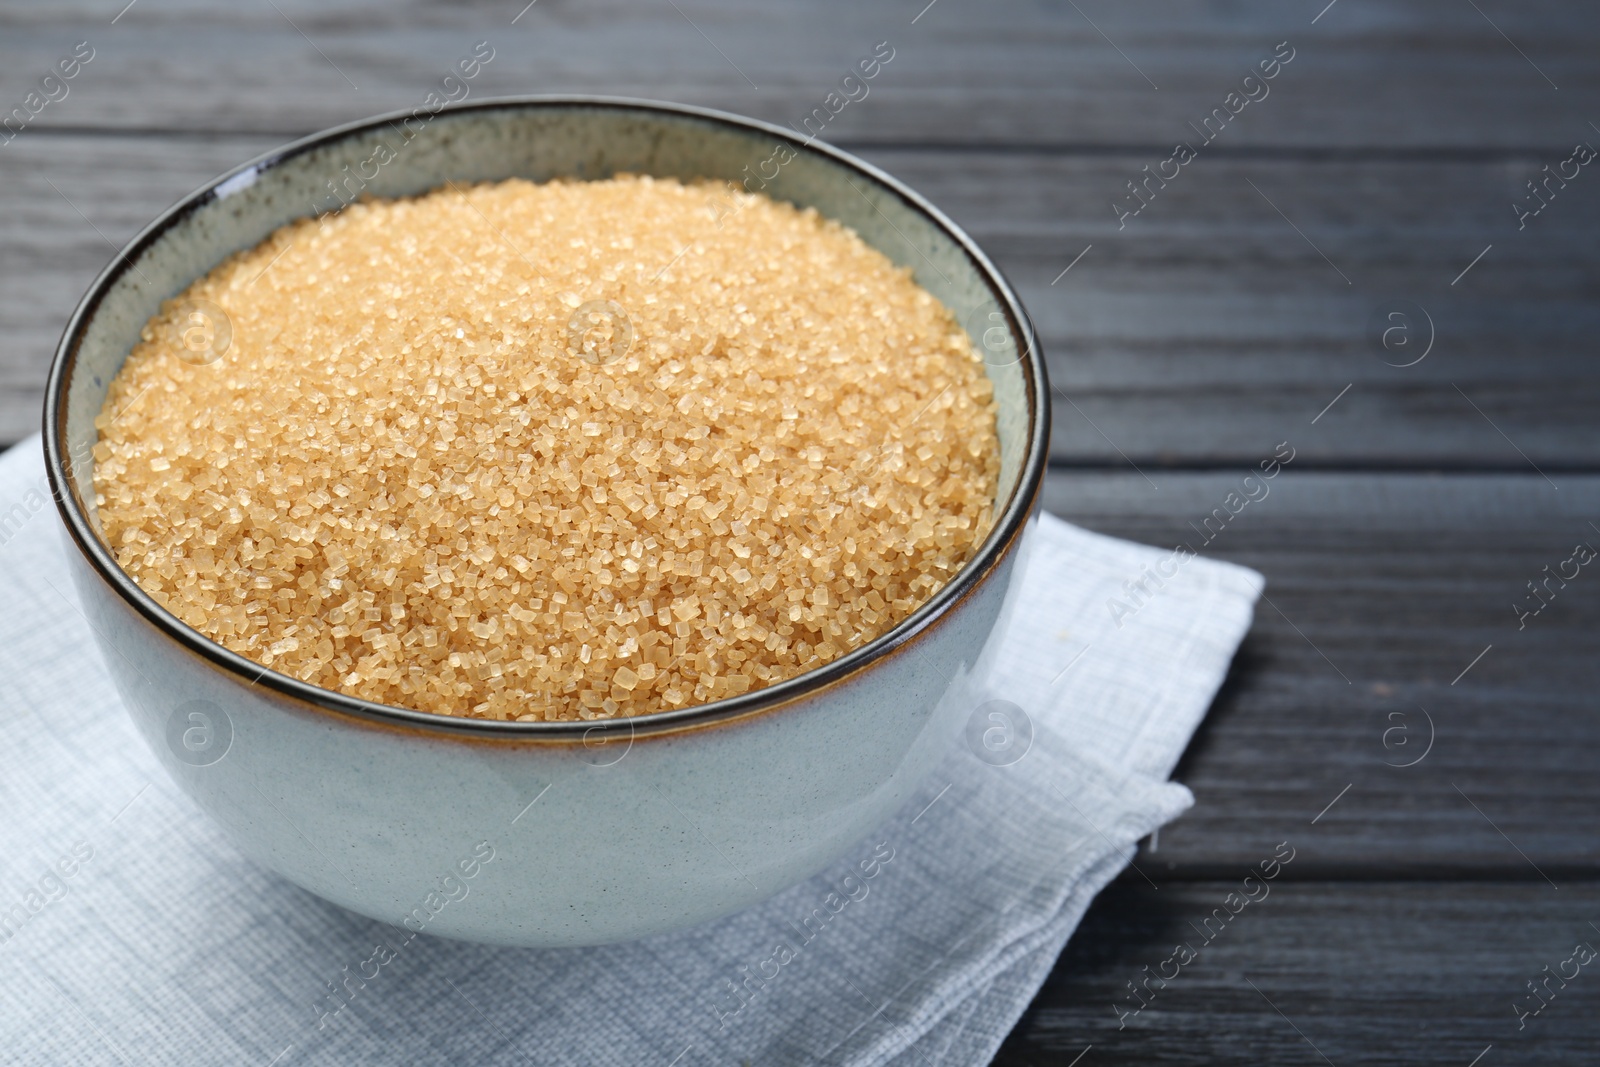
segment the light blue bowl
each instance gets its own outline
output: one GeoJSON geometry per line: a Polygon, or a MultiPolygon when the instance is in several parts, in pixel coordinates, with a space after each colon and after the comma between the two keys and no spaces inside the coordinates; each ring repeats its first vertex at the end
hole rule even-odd
{"type": "Polygon", "coordinates": [[[676,929],[742,909],[811,875],[842,855],[897,810],[962,729],[1037,506],[1049,442],[1046,368],[1018,298],[972,241],[926,201],[879,170],[823,144],[804,145],[782,128],[701,109],[630,100],[532,97],[387,116],[320,133],[256,160],[198,190],[152,223],[98,277],[72,316],[52,365],[43,423],[48,471],[71,542],[75,582],[112,676],[137,727],[172,777],[256,861],[322,897],[370,917],[453,938],[532,946],[600,944],[676,929]],[[99,532],[92,486],[94,419],[144,323],[168,300],[233,252],[253,246],[286,222],[334,206],[328,183],[354,173],[374,197],[410,196],[452,181],[605,177],[617,172],[758,182],[777,172],[761,190],[846,223],[959,314],[986,354],[999,408],[1001,468],[995,528],[960,575],[892,631],[826,666],[782,683],[710,704],[605,723],[481,721],[383,706],[308,685],[250,662],[178,621],[121,571],[99,532]]]}

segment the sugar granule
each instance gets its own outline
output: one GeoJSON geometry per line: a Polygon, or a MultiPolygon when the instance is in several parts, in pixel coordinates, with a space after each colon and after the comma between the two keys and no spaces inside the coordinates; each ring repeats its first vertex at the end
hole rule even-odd
{"type": "Polygon", "coordinates": [[[603,181],[508,182],[442,189],[411,200],[356,202],[334,216],[297,221],[218,267],[152,318],[111,387],[97,423],[95,486],[100,525],[121,566],[166,609],[224,646],[296,679],[384,704],[491,719],[590,719],[682,708],[763,687],[827,663],[892,628],[952,578],[991,528],[999,455],[992,390],[979,355],[947,309],[844,226],[760,195],[739,193],[731,213],[720,186],[625,176],[603,181]]]}

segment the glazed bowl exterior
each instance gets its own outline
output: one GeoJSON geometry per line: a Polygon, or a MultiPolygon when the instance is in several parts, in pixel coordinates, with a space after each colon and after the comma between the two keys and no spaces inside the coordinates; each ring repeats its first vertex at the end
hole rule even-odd
{"type": "Polygon", "coordinates": [[[109,671],[138,730],[170,775],[250,858],[324,899],[407,930],[497,944],[568,946],[627,940],[691,925],[747,907],[854,853],[870,859],[873,831],[898,809],[959,734],[975,703],[1036,510],[1049,436],[1045,370],[1030,324],[1010,287],[969,238],[920,197],[870,165],[781,128],[715,112],[640,101],[538,96],[391,115],[318,134],[249,163],[187,197],[135,238],[97,279],[69,322],[51,371],[43,423],[47,466],[68,537],[75,584],[109,671]],[[621,172],[733,181],[845,222],[956,311],[984,352],[998,403],[1002,467],[995,528],[960,575],[894,630],[831,664],[771,687],[706,705],[617,721],[508,723],[448,717],[370,703],[272,672],[214,643],[167,612],[120,571],[98,528],[93,489],[94,418],[145,320],[200,275],[293,219],[338,209],[347,195],[413,196],[444,184],[503,179],[598,178],[621,172]]]}

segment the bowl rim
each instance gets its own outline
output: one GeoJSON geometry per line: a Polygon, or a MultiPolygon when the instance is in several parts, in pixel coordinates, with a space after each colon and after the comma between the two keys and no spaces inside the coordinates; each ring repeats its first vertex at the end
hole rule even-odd
{"type": "Polygon", "coordinates": [[[47,476],[58,510],[74,544],[96,574],[139,615],[180,647],[248,686],[260,686],[316,710],[428,733],[523,741],[585,741],[618,733],[640,737],[740,719],[800,700],[871,669],[926,634],[993,573],[1035,510],[1048,461],[1050,410],[1045,363],[1033,326],[1009,281],[966,232],[925,198],[881,169],[825,142],[800,138],[777,124],[709,108],[646,99],[582,94],[540,94],[495,97],[443,106],[433,117],[476,112],[582,108],[638,112],[650,116],[692,120],[774,138],[797,152],[810,152],[872,181],[930,220],[967,255],[1010,320],[1008,326],[1022,343],[1029,432],[1019,477],[983,545],[944,587],[894,627],[837,659],[770,686],[702,704],[632,716],[590,720],[520,722],[447,715],[374,702],[308,683],[264,666],[202,634],[162,607],[119,566],[94,530],[64,461],[66,401],[79,347],[106,294],[172,227],[220,198],[217,192],[247,173],[261,173],[314,150],[409,117],[412,111],[400,110],[327,128],[270,150],[209,181],[167,208],[123,246],[96,276],[72,312],[53,356],[45,392],[42,435],[47,476]]]}

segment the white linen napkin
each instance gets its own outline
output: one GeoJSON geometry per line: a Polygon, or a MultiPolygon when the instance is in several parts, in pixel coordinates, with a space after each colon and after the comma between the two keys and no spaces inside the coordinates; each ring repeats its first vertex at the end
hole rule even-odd
{"type": "Polygon", "coordinates": [[[514,1063],[680,1067],[714,1064],[970,1064],[987,1062],[1026,1007],[1095,894],[1131,860],[1136,842],[1192,804],[1188,790],[1166,780],[1222,680],[1263,585],[1253,570],[1108,539],[1045,517],[994,683],[966,734],[908,807],[835,868],[743,913],[676,934],[595,949],[506,950],[417,936],[380,967],[369,962],[391,928],[324,902],[246,861],[166,777],[124,717],[64,568],[65,538],[44,484],[36,437],[0,455],[0,843],[0,1048],[8,1064],[251,1064],[514,1063]],[[341,1012],[327,994],[336,982],[355,992],[341,1012]],[[874,877],[842,883],[865,860],[874,877]]]}

